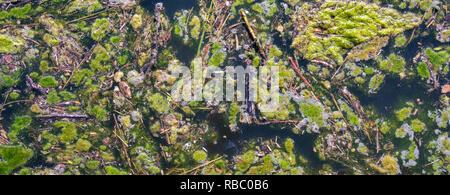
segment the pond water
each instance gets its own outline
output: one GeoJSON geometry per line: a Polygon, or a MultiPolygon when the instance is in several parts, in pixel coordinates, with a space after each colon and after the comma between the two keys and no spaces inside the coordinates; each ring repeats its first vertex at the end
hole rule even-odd
{"type": "MultiPolygon", "coordinates": [[[[229,161],[225,161],[227,168],[222,167],[223,170],[233,174],[248,173],[250,166],[243,170],[237,168],[245,159],[245,152],[264,151],[257,154],[251,168],[255,171],[267,164],[261,160],[269,156],[275,167],[268,174],[293,172],[305,168],[310,174],[328,174],[330,164],[334,174],[360,173],[361,170],[371,174],[382,173],[382,158],[393,156],[404,173],[429,173],[438,169],[430,166],[432,157],[442,161],[439,169],[450,171],[450,164],[441,160],[449,157],[444,155],[445,143],[439,143],[438,136],[448,140],[448,126],[439,127],[439,120],[448,109],[441,87],[429,93],[432,81],[421,78],[415,56],[420,56],[419,62],[429,62],[432,56],[425,52],[426,48],[436,52],[447,52],[450,57],[449,46],[436,40],[435,29],[446,27],[423,24],[401,29],[401,37],[372,32],[376,26],[380,32],[381,25],[375,22],[364,36],[373,36],[369,38],[341,38],[354,31],[364,18],[348,18],[350,27],[342,27],[345,33],[333,33],[331,27],[329,30],[325,22],[333,23],[338,16],[329,17],[333,21],[322,19],[324,22],[308,28],[314,31],[306,35],[302,34],[308,31],[297,26],[300,21],[291,21],[292,14],[300,18],[313,17],[314,14],[299,11],[301,4],[289,5],[285,1],[244,1],[232,9],[245,9],[249,22],[240,13],[218,7],[203,38],[203,15],[207,13],[210,0],[141,0],[140,5],[151,13],[138,11],[133,3],[129,10],[112,6],[98,14],[77,6],[71,8],[78,9],[72,17],[70,13],[63,14],[51,10],[44,20],[45,10],[18,22],[14,19],[0,21],[0,24],[5,23],[5,31],[0,32],[2,44],[5,38],[27,36],[29,23],[39,21],[35,36],[24,41],[22,53],[5,53],[0,46],[0,89],[2,94],[19,93],[19,97],[3,100],[12,104],[2,109],[1,124],[8,134],[14,136],[14,124],[18,118],[33,118],[21,130],[20,137],[12,143],[34,150],[26,164],[15,167],[29,167],[38,171],[48,168],[46,171],[64,163],[74,174],[105,174],[107,165],[124,171],[174,171],[187,170],[220,156],[229,161]],[[174,103],[169,90],[175,85],[167,74],[178,60],[188,67],[196,56],[203,54],[201,65],[220,61],[217,66],[230,65],[261,66],[261,62],[284,68],[283,75],[299,88],[289,87],[287,79],[282,87],[283,92],[292,91],[289,97],[295,96],[302,100],[283,102],[284,109],[275,114],[260,113],[261,104],[255,105],[253,122],[241,122],[251,108],[248,102],[226,102],[216,107],[204,102],[174,103]],[[373,41],[381,40],[383,47],[373,46],[379,58],[350,62],[345,59],[341,70],[344,76],[333,80],[328,72],[334,72],[341,57],[348,57],[348,52],[373,41]],[[156,4],[162,2],[171,24],[157,25],[158,20],[146,20],[152,17],[156,4]],[[22,68],[16,85],[5,87],[4,74],[10,74],[15,66],[22,68]],[[396,70],[393,63],[382,67],[382,61],[392,54],[403,58],[405,63],[396,70]],[[370,84],[367,82],[377,76],[383,77],[381,86],[372,95],[368,93],[370,84]],[[42,119],[54,113],[83,114],[85,116],[82,121],[67,116],[56,116],[55,119],[42,119]],[[56,84],[43,87],[55,93],[39,92],[27,88],[40,88],[45,79],[54,79],[56,84]],[[66,69],[61,63],[73,65],[73,60],[82,61],[85,52],[90,55],[76,70],[66,69]],[[53,122],[60,120],[76,126],[74,135],[70,127],[61,128],[53,122]],[[357,100],[356,102],[339,92],[339,89],[347,87],[357,100]],[[33,80],[38,87],[27,87],[24,77],[34,74],[33,80]],[[408,39],[416,33],[405,47],[396,45],[397,37],[408,39]],[[281,149],[274,152],[267,152],[268,142],[277,140],[277,144],[270,143],[270,148],[279,144],[281,149]],[[100,161],[99,169],[86,168],[88,161],[100,161]],[[400,109],[411,110],[403,120],[397,114],[400,109]],[[94,13],[92,18],[78,18],[80,12],[94,13]],[[309,58],[303,48],[314,49],[314,58],[309,58]],[[57,39],[74,41],[74,47],[60,43],[57,39]],[[194,10],[188,14],[175,18],[177,11],[194,10]],[[300,70],[293,71],[295,62],[290,63],[289,58],[296,58],[300,70]],[[195,153],[207,153],[204,160],[196,160],[195,153]],[[287,149],[291,138],[296,155],[287,149]],[[406,129],[411,138],[396,133],[406,129]],[[295,42],[306,38],[309,43],[295,45],[295,42]],[[22,63],[12,63],[5,59],[18,58],[22,63]],[[68,24],[62,30],[51,24],[68,24]],[[89,149],[83,150],[83,141],[88,140],[89,149]],[[30,53],[37,51],[43,55],[35,58],[30,53]],[[30,103],[18,104],[12,100],[24,100],[30,103]],[[383,125],[388,126],[387,132],[378,131],[383,125]],[[431,149],[426,147],[433,144],[444,145],[431,149]],[[64,136],[74,136],[67,142],[63,141],[64,136]],[[74,103],[75,106],[66,107],[67,105],[58,103],[74,103]],[[311,96],[311,91],[321,96],[317,98],[311,96]],[[327,157],[325,162],[319,158],[319,154],[327,157]],[[77,43],[82,49],[73,52],[77,43]],[[331,44],[333,48],[326,50],[324,45],[331,44]],[[293,129],[295,123],[300,126],[298,131],[293,129]],[[237,126],[237,131],[231,131],[230,126],[237,126]],[[109,29],[108,27],[121,26],[121,29],[109,29]],[[367,112],[359,113],[361,105],[367,112]],[[358,69],[360,73],[354,73],[350,68],[358,69]],[[309,161],[303,165],[302,156],[309,161]],[[308,78],[313,86],[305,84],[308,78]],[[381,149],[377,146],[380,135],[381,149]],[[316,40],[329,40],[330,44],[316,40]],[[80,40],[72,40],[71,37],[80,37],[80,40]],[[326,81],[330,81],[331,87],[327,87],[326,81]],[[199,6],[199,1],[208,5],[199,6]],[[161,48],[152,43],[161,43],[161,48]],[[63,33],[54,32],[69,29],[63,33]],[[57,103],[50,103],[52,97],[57,103]],[[269,125],[255,125],[267,122],[269,125]],[[270,15],[273,8],[278,10],[270,15]],[[410,126],[416,125],[413,132],[410,126]],[[95,46],[95,50],[86,51],[95,46]],[[415,162],[406,162],[407,158],[415,162]],[[389,40],[385,47],[384,41],[389,40]]],[[[448,73],[443,72],[444,67],[448,69],[449,57],[440,70],[437,68],[438,81],[441,86],[449,83],[448,73]]],[[[399,17],[407,20],[406,11],[393,5],[377,4],[388,9],[402,10],[399,17]]],[[[306,9],[324,12],[319,1],[301,1],[303,3],[317,4],[306,9]]],[[[379,15],[389,14],[381,11],[372,13],[371,17],[379,17],[383,23],[396,23],[379,15]]],[[[69,5],[44,3],[48,7],[69,10],[69,5]]],[[[324,8],[329,11],[342,6],[342,9],[354,10],[348,7],[351,3],[324,8]]],[[[418,18],[422,12],[417,8],[407,10],[416,14],[408,17],[418,18]]],[[[427,72],[439,66],[425,64],[427,72]]],[[[218,165],[213,166],[217,172],[218,165]]]]}
{"type": "MultiPolygon", "coordinates": [[[[319,160],[318,156],[313,150],[315,135],[307,134],[302,135],[294,134],[290,128],[282,129],[272,126],[240,125],[240,131],[236,133],[227,132],[228,128],[220,128],[220,136],[226,135],[226,138],[221,138],[218,144],[207,146],[210,152],[224,154],[231,158],[239,153],[240,148],[244,146],[247,141],[260,138],[266,139],[285,138],[290,138],[294,140],[296,150],[310,161],[312,166],[318,169],[325,163],[331,164],[336,170],[341,167],[333,162],[319,160]]],[[[431,93],[427,92],[427,87],[411,80],[405,81],[398,78],[389,78],[387,77],[382,87],[376,95],[368,95],[356,88],[350,87],[350,91],[356,95],[363,106],[374,106],[380,117],[390,118],[394,113],[394,109],[398,109],[401,104],[407,101],[413,101],[419,100],[430,106],[434,103],[432,100],[437,100],[440,94],[437,90],[431,93]]],[[[143,0],[140,5],[152,11],[157,2],[162,2],[166,8],[166,12],[172,20],[175,12],[185,9],[197,9],[198,7],[196,0],[143,0]]],[[[423,49],[422,44],[431,45],[438,45],[439,43],[431,35],[424,38],[415,39],[409,44],[407,48],[397,51],[393,46],[393,41],[383,50],[382,55],[388,55],[393,52],[402,56],[413,56],[423,49]]],[[[198,45],[188,46],[184,44],[178,39],[172,39],[169,44],[176,52],[176,56],[185,64],[190,64],[196,54],[198,45]]],[[[279,36],[274,36],[274,42],[282,51],[290,55],[294,52],[290,47],[291,43],[279,36]]],[[[306,66],[309,62],[304,59],[299,59],[299,66],[306,66]]],[[[405,57],[408,63],[413,63],[411,58],[405,57]]],[[[216,126],[224,126],[220,122],[216,126]]],[[[234,19],[234,23],[239,22],[234,19]]],[[[419,150],[423,151],[422,146],[419,150]]]]}

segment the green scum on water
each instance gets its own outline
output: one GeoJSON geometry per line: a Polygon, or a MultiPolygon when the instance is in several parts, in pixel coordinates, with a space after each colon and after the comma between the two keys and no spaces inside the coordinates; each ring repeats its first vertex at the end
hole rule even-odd
{"type": "Polygon", "coordinates": [[[181,7],[172,1],[126,0],[74,0],[8,1],[0,0],[0,174],[23,175],[45,174],[170,175],[188,174],[223,175],[384,174],[411,174],[448,175],[450,171],[449,106],[450,18],[448,2],[439,0],[319,0],[313,1],[291,0],[191,0],[191,6],[181,7]],[[262,112],[263,108],[271,105],[259,99],[252,102],[226,101],[215,103],[203,101],[176,102],[169,93],[183,81],[171,75],[180,66],[196,67],[213,66],[219,69],[240,65],[250,67],[279,66],[280,106],[272,112],[262,112]]]}

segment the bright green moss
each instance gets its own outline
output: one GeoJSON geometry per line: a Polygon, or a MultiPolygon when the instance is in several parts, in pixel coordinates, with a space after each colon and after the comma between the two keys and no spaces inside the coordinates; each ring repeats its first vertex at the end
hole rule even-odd
{"type": "Polygon", "coordinates": [[[406,63],[403,57],[395,55],[393,53],[389,55],[389,58],[385,60],[380,63],[380,68],[387,71],[395,73],[400,73],[404,72],[406,64],[406,63]]]}
{"type": "Polygon", "coordinates": [[[352,112],[348,112],[350,113],[347,113],[349,121],[350,124],[355,125],[360,125],[360,120],[358,116],[352,112]]]}
{"type": "Polygon", "coordinates": [[[109,166],[105,167],[106,174],[109,175],[127,175],[127,174],[125,171],[121,171],[118,169],[112,166],[109,166]]]}
{"type": "Polygon", "coordinates": [[[30,77],[34,79],[37,79],[39,76],[40,75],[36,72],[32,72],[31,74],[30,72],[30,77]]]}
{"type": "Polygon", "coordinates": [[[169,103],[167,102],[167,98],[166,98],[162,95],[159,93],[157,93],[147,97],[147,101],[149,102],[151,108],[156,111],[160,113],[164,113],[169,111],[170,107],[169,108],[169,103]]]}
{"type": "Polygon", "coordinates": [[[87,13],[91,13],[102,8],[103,7],[101,3],[97,0],[77,0],[73,1],[68,5],[64,11],[66,13],[71,13],[79,11],[86,11],[87,13]]]}
{"type": "Polygon", "coordinates": [[[430,73],[426,64],[427,63],[421,62],[419,64],[418,62],[417,71],[420,77],[424,78],[425,79],[429,79],[430,77],[430,73]]]}
{"type": "Polygon", "coordinates": [[[262,4],[253,4],[251,7],[252,10],[260,14],[263,14],[264,12],[264,8],[260,5],[262,4]]]}
{"type": "Polygon", "coordinates": [[[102,159],[105,161],[110,162],[115,160],[114,155],[110,153],[106,152],[102,152],[101,155],[102,159]]]}
{"type": "Polygon", "coordinates": [[[412,111],[412,108],[405,108],[401,109],[397,111],[395,111],[395,115],[396,114],[398,120],[401,121],[402,121],[409,117],[412,111]]]}
{"type": "MultiPolygon", "coordinates": [[[[309,16],[306,18],[298,18],[299,21],[306,21],[306,25],[298,25],[296,30],[300,33],[294,40],[292,45],[309,60],[315,59],[329,62],[335,64],[342,64],[344,60],[343,56],[353,47],[372,40],[376,37],[382,37],[399,34],[406,30],[416,27],[420,23],[420,18],[410,13],[403,14],[391,8],[381,8],[375,4],[370,4],[359,1],[350,1],[347,3],[343,3],[336,1],[327,0],[322,3],[320,8],[316,8],[310,3],[304,3],[301,8],[301,11],[298,15],[302,17],[309,16]]],[[[375,52],[364,52],[364,57],[357,57],[354,59],[366,59],[369,54],[375,52]]],[[[373,51],[377,49],[370,49],[373,51]]]]}
{"type": "Polygon", "coordinates": [[[423,11],[428,11],[430,9],[432,4],[433,4],[433,1],[431,0],[421,0],[419,4],[420,9],[423,11]]]}
{"type": "MultiPolygon", "coordinates": [[[[372,59],[373,59],[377,56],[378,56],[380,49],[381,49],[387,45],[389,41],[389,37],[388,36],[385,36],[381,37],[376,37],[369,41],[356,46],[349,52],[346,58],[351,61],[356,62],[372,59]]],[[[347,47],[351,47],[350,43],[347,47]]],[[[339,40],[341,39],[336,39],[339,40]]]]}
{"type": "Polygon", "coordinates": [[[25,44],[25,42],[23,39],[15,37],[11,37],[7,35],[4,35],[0,34],[0,53],[4,53],[9,54],[16,53],[20,52],[25,44]]]}
{"type": "Polygon", "coordinates": [[[94,74],[91,70],[87,69],[81,69],[79,70],[75,70],[73,74],[73,77],[71,81],[72,82],[77,85],[80,85],[83,81],[87,80],[87,78],[94,76],[94,74]]]}
{"type": "Polygon", "coordinates": [[[408,40],[406,38],[403,34],[398,35],[395,39],[395,47],[402,47],[406,45],[404,44],[406,44],[408,40]]]}
{"type": "Polygon", "coordinates": [[[122,37],[118,36],[112,36],[110,39],[110,41],[112,44],[117,45],[122,41],[122,37]]]}
{"type": "Polygon", "coordinates": [[[47,95],[47,104],[51,105],[56,104],[61,102],[61,100],[56,91],[57,90],[51,90],[47,95]]]}
{"type": "Polygon", "coordinates": [[[76,95],[70,92],[66,91],[63,91],[58,94],[63,98],[64,101],[68,101],[76,99],[76,95]]]}
{"type": "Polygon", "coordinates": [[[19,93],[15,92],[11,92],[9,95],[9,99],[10,98],[13,100],[17,100],[15,99],[19,98],[19,93]]]}
{"type": "Polygon", "coordinates": [[[291,153],[292,153],[292,151],[294,147],[294,141],[292,139],[288,138],[284,143],[284,145],[286,152],[291,153]]]}
{"type": "Polygon", "coordinates": [[[158,135],[160,132],[160,122],[156,121],[158,122],[156,122],[150,126],[150,132],[155,135],[158,135]]]}
{"type": "Polygon", "coordinates": [[[197,16],[193,16],[189,24],[189,25],[191,32],[190,34],[192,38],[197,39],[198,39],[199,33],[200,35],[201,26],[201,22],[199,17],[197,16]]]}
{"type": "Polygon", "coordinates": [[[218,66],[224,63],[224,62],[226,58],[226,53],[222,52],[219,51],[219,52],[214,53],[211,58],[209,64],[209,65],[214,66],[218,66]]]}
{"type": "Polygon", "coordinates": [[[23,146],[6,146],[0,145],[0,159],[2,159],[0,162],[0,175],[3,175],[10,174],[13,170],[26,164],[26,163],[33,155],[33,154],[32,150],[24,148],[23,146]]]}
{"type": "Polygon", "coordinates": [[[42,77],[39,82],[39,84],[43,87],[55,87],[59,84],[58,83],[54,77],[52,76],[45,76],[47,77],[42,77]]]}
{"type": "Polygon", "coordinates": [[[49,68],[49,64],[48,61],[44,60],[42,61],[41,61],[39,69],[41,72],[42,73],[43,73],[47,72],[49,68]]]}
{"type": "Polygon", "coordinates": [[[433,71],[433,72],[437,72],[441,67],[443,64],[447,63],[449,55],[448,54],[446,51],[441,51],[436,53],[433,49],[429,48],[427,48],[425,52],[427,57],[428,57],[432,65],[434,66],[433,71]]]}
{"type": "Polygon", "coordinates": [[[200,150],[199,151],[195,151],[193,154],[193,158],[196,162],[200,163],[204,161],[205,159],[206,161],[207,155],[204,151],[200,150]]]}
{"type": "Polygon", "coordinates": [[[61,40],[56,39],[56,38],[49,34],[45,34],[43,38],[44,40],[47,44],[47,45],[51,46],[55,46],[59,45],[60,41],[61,40]]]}
{"type": "Polygon", "coordinates": [[[0,73],[0,88],[4,86],[5,87],[11,87],[17,85],[17,84],[20,80],[19,75],[20,77],[20,71],[15,71],[15,72],[9,75],[5,74],[1,72],[0,73]]]}
{"type": "Polygon", "coordinates": [[[71,122],[63,121],[56,121],[53,125],[57,128],[61,128],[61,132],[58,137],[62,143],[69,143],[74,139],[77,137],[77,130],[75,124],[71,122]]]}
{"type": "Polygon", "coordinates": [[[370,80],[369,83],[369,87],[371,91],[373,91],[379,88],[384,81],[385,76],[381,74],[376,74],[378,75],[374,75],[370,80]]]}
{"type": "Polygon", "coordinates": [[[381,124],[380,131],[382,134],[387,134],[390,130],[390,128],[387,122],[384,122],[381,124]]]}
{"type": "Polygon", "coordinates": [[[307,66],[308,70],[312,72],[313,73],[317,73],[318,72],[320,67],[316,66],[312,64],[308,64],[307,66]]]}
{"type": "Polygon", "coordinates": [[[238,119],[238,115],[240,110],[239,104],[238,106],[237,102],[233,102],[230,106],[230,108],[228,112],[228,120],[229,124],[236,124],[238,119]]]}
{"type": "Polygon", "coordinates": [[[387,171],[387,174],[392,175],[396,175],[398,173],[399,167],[398,163],[396,158],[389,155],[385,155],[381,162],[382,163],[382,167],[387,171]]]}
{"type": "Polygon", "coordinates": [[[90,66],[91,69],[95,72],[103,72],[109,70],[111,67],[112,66],[107,63],[110,59],[107,49],[99,45],[93,50],[93,54],[95,54],[95,58],[91,61],[90,66]]]}
{"type": "Polygon", "coordinates": [[[9,10],[9,12],[5,10],[0,13],[0,18],[1,20],[6,19],[25,19],[29,17],[32,13],[33,15],[33,11],[31,7],[31,3],[29,3],[22,7],[15,7],[9,10]]]}
{"type": "Polygon", "coordinates": [[[236,158],[236,166],[237,170],[242,172],[246,171],[255,160],[256,154],[257,153],[253,150],[251,150],[241,155],[236,158]]]}
{"type": "Polygon", "coordinates": [[[413,120],[411,124],[411,129],[412,127],[413,131],[417,133],[423,131],[425,127],[425,124],[419,120],[418,119],[414,119],[416,120],[413,120]]]}
{"type": "Polygon", "coordinates": [[[15,117],[14,122],[11,127],[13,131],[20,131],[28,127],[31,123],[32,119],[31,117],[26,115],[26,116],[15,117]]]}
{"type": "Polygon", "coordinates": [[[366,67],[365,66],[364,71],[367,75],[372,75],[375,71],[375,69],[370,67],[366,67]]]}
{"type": "Polygon", "coordinates": [[[98,120],[103,121],[106,119],[108,114],[106,110],[100,106],[98,105],[96,105],[92,108],[91,113],[91,114],[95,116],[98,120]]]}
{"type": "Polygon", "coordinates": [[[322,107],[313,103],[305,101],[304,101],[300,103],[300,109],[301,113],[314,122],[316,122],[319,127],[321,127],[323,126],[325,122],[323,118],[323,111],[322,107]]]}
{"type": "Polygon", "coordinates": [[[76,150],[80,152],[85,152],[90,150],[88,149],[90,149],[92,145],[89,141],[82,139],[78,139],[78,141],[77,141],[75,146],[76,150]]]}
{"type": "Polygon", "coordinates": [[[109,27],[110,23],[108,19],[106,18],[102,18],[100,19],[96,19],[92,27],[91,34],[92,39],[93,39],[96,41],[100,41],[105,37],[108,32],[110,28],[109,27]]]}
{"type": "Polygon", "coordinates": [[[18,175],[32,175],[32,169],[30,168],[23,168],[19,171],[18,175]]]}
{"type": "Polygon", "coordinates": [[[142,25],[143,24],[142,15],[138,14],[137,14],[133,15],[133,16],[130,22],[130,23],[133,28],[134,29],[136,30],[140,28],[142,25]]]}
{"type": "Polygon", "coordinates": [[[128,59],[128,55],[125,55],[118,57],[118,61],[120,65],[125,65],[126,64],[128,59]]]}
{"type": "Polygon", "coordinates": [[[94,170],[98,168],[100,163],[99,161],[89,161],[86,163],[86,167],[89,169],[94,170]]]}

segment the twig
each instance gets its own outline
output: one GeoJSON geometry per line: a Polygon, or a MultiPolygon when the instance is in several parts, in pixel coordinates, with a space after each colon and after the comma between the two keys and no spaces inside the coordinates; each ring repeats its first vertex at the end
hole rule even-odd
{"type": "Polygon", "coordinates": [[[35,84],[29,75],[26,75],[26,85],[30,88],[38,91],[43,94],[47,94],[48,93],[48,89],[46,89],[37,84],[35,84]]]}
{"type": "Polygon", "coordinates": [[[310,87],[312,91],[311,92],[314,98],[318,101],[319,101],[319,99],[314,93],[315,88],[314,90],[314,88],[303,75],[300,70],[297,63],[295,62],[294,61],[290,56],[289,59],[293,68],[297,74],[298,74],[308,87],[310,87]]]}
{"type": "Polygon", "coordinates": [[[211,15],[211,11],[214,5],[214,1],[211,1],[210,6],[208,13],[208,15],[205,22],[204,23],[202,27],[202,34],[200,39],[198,48],[197,52],[197,56],[199,56],[201,51],[202,44],[206,31],[205,25],[206,25],[205,23],[209,22],[209,19],[211,15]]]}
{"type": "Polygon", "coordinates": [[[336,71],[333,75],[331,79],[332,80],[339,72],[344,64],[346,63],[348,55],[344,60],[342,64],[339,66],[338,70],[336,70],[336,71]]]}
{"type": "Polygon", "coordinates": [[[330,64],[324,61],[316,60],[311,60],[312,63],[316,63],[324,65],[330,68],[334,68],[333,65],[330,64]]]}
{"type": "Polygon", "coordinates": [[[261,45],[249,23],[246,15],[244,10],[240,10],[241,15],[244,21],[245,26],[251,37],[252,41],[254,41],[256,46],[259,51],[259,53],[265,60],[266,58],[266,56],[264,51],[261,45]]]}
{"type": "Polygon", "coordinates": [[[219,157],[211,161],[207,162],[192,169],[184,172],[180,175],[185,175],[191,172],[203,167],[208,165],[222,158],[222,156],[219,157]]]}
{"type": "Polygon", "coordinates": [[[69,114],[68,114],[50,114],[48,115],[44,115],[36,116],[36,118],[88,118],[88,116],[86,115],[69,114]]]}
{"type": "Polygon", "coordinates": [[[88,51],[88,55],[85,56],[79,64],[77,64],[77,66],[74,70],[73,69],[69,78],[64,85],[62,89],[65,89],[63,88],[67,87],[68,83],[70,83],[70,82],[73,77],[74,72],[79,69],[84,62],[88,60],[87,59],[91,57],[93,49],[97,47],[98,44],[96,44],[88,51]]]}

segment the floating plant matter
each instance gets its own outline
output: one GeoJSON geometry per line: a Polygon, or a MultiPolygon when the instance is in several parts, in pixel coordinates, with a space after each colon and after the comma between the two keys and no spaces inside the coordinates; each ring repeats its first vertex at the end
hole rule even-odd
{"type": "Polygon", "coordinates": [[[450,59],[448,2],[440,0],[408,1],[369,0],[361,1],[319,0],[313,1],[291,0],[193,0],[191,6],[180,8],[176,1],[124,0],[58,0],[36,1],[22,0],[0,1],[0,174],[41,174],[174,175],[233,175],[374,174],[422,174],[449,175],[450,139],[449,63],[450,59]]]}

